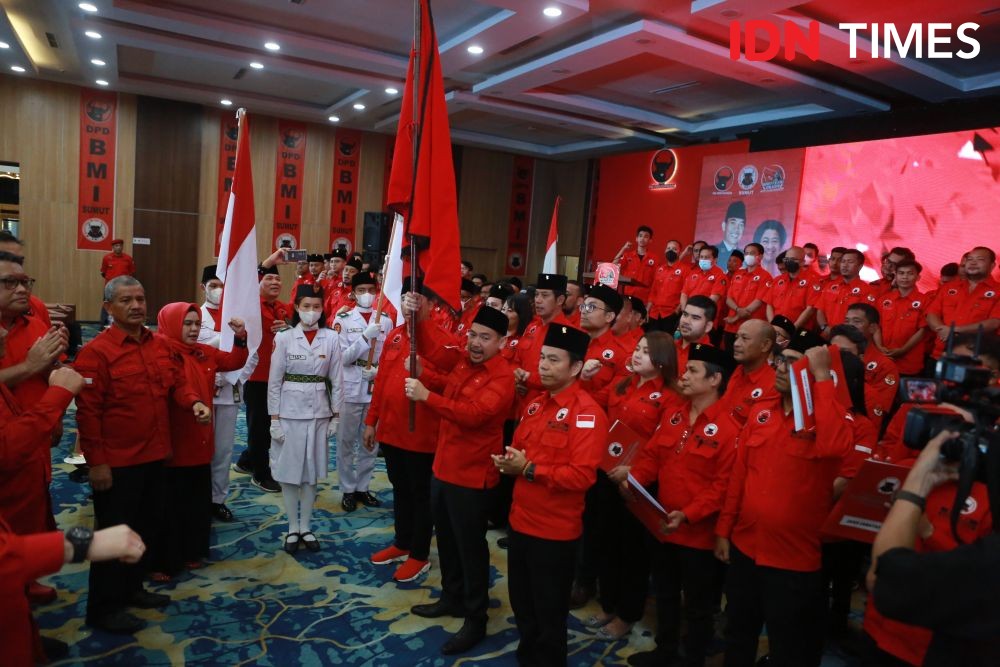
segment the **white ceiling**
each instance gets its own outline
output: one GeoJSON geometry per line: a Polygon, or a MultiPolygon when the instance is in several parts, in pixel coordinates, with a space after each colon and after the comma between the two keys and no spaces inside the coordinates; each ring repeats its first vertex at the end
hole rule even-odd
{"type": "MultiPolygon", "coordinates": [[[[1000,94],[1000,10],[983,1],[753,0],[431,0],[441,49],[455,142],[561,159],[730,138],[767,126],[887,112],[916,102],[933,103],[1000,94]],[[912,22],[977,22],[981,54],[973,60],[848,59],[847,32],[837,29],[838,22],[891,21],[905,29],[912,22]],[[732,20],[821,21],[821,60],[815,63],[802,56],[765,62],[729,59],[729,24],[732,20]],[[541,10],[558,6],[562,16],[549,19],[541,10]],[[470,55],[467,46],[482,45],[483,55],[470,55]]],[[[90,0],[98,12],[83,11],[76,0],[0,0],[0,39],[11,46],[0,50],[0,68],[4,73],[92,86],[99,77],[115,90],[217,106],[224,97],[253,112],[316,122],[335,114],[346,127],[394,133],[401,97],[384,92],[390,86],[402,91],[413,28],[412,0],[90,0]],[[281,44],[278,53],[263,48],[268,40],[281,44]],[[100,32],[101,40],[85,37],[87,30],[100,32]],[[9,71],[14,64],[27,69],[21,75],[9,71]],[[93,57],[106,61],[102,68],[90,63],[93,57]],[[263,64],[263,70],[249,68],[251,60],[263,64]]]]}

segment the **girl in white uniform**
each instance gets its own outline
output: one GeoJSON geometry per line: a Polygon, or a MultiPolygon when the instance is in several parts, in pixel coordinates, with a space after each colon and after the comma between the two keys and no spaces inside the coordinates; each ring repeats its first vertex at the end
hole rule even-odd
{"type": "Polygon", "coordinates": [[[292,321],[293,327],[277,334],[274,342],[268,386],[268,411],[271,417],[270,467],[274,478],[281,486],[289,527],[284,546],[286,551],[293,554],[303,545],[311,551],[319,551],[319,543],[310,526],[318,481],[326,476],[328,465],[328,436],[336,432],[342,399],[342,367],[339,334],[326,327],[323,311],[323,294],[312,285],[300,285],[294,297],[296,310],[292,321]]]}

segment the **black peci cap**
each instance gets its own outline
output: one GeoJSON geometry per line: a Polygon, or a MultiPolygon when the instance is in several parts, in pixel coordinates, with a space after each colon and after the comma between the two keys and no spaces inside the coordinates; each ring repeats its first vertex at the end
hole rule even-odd
{"type": "Polygon", "coordinates": [[[581,358],[585,357],[591,340],[589,334],[572,326],[552,324],[548,328],[543,343],[544,346],[548,346],[563,349],[581,358]]]}
{"type": "Polygon", "coordinates": [[[688,361],[701,361],[713,364],[722,368],[728,374],[732,369],[734,361],[726,352],[718,348],[708,344],[697,343],[690,347],[688,361]]]}
{"type": "Polygon", "coordinates": [[[205,284],[214,279],[218,279],[217,272],[217,265],[211,265],[203,268],[201,280],[201,284],[205,284]]]}
{"type": "Polygon", "coordinates": [[[363,263],[360,257],[351,257],[347,262],[347,266],[353,267],[359,271],[363,268],[363,263]]]}
{"type": "Polygon", "coordinates": [[[361,271],[354,275],[351,282],[351,287],[354,288],[363,285],[377,285],[375,274],[368,272],[361,271]]]}
{"type": "Polygon", "coordinates": [[[788,318],[782,315],[777,315],[771,320],[770,324],[783,330],[789,339],[794,337],[796,329],[794,323],[788,318]]]}
{"type": "Polygon", "coordinates": [[[297,286],[293,301],[297,301],[301,298],[309,297],[323,299],[323,291],[320,285],[316,284],[301,284],[297,286]]]}
{"type": "Polygon", "coordinates": [[[508,332],[509,322],[508,317],[497,309],[483,305],[479,308],[472,322],[474,324],[479,324],[487,327],[491,329],[501,336],[505,336],[508,332]]]}
{"type": "Polygon", "coordinates": [[[493,298],[497,298],[505,302],[513,293],[513,289],[508,285],[504,283],[496,283],[491,286],[488,296],[493,298]]]}
{"type": "Polygon", "coordinates": [[[597,299],[604,303],[607,308],[616,314],[619,314],[623,306],[623,299],[617,290],[611,288],[605,285],[597,285],[592,287],[586,297],[597,299]]]}
{"type": "Polygon", "coordinates": [[[480,290],[471,280],[467,279],[462,279],[461,284],[460,291],[464,291],[474,295],[478,294],[480,290]]]}
{"type": "Polygon", "coordinates": [[[319,254],[307,254],[307,262],[311,263],[314,262],[323,262],[324,260],[323,255],[319,254]]]}
{"type": "Polygon", "coordinates": [[[346,260],[347,256],[346,250],[342,248],[334,248],[330,254],[331,255],[331,259],[335,258],[344,259],[346,260]]]}
{"type": "Polygon", "coordinates": [[[809,348],[824,346],[827,344],[825,340],[808,329],[800,329],[790,340],[787,349],[799,352],[804,354],[809,348]]]}
{"type": "Polygon", "coordinates": [[[567,287],[568,281],[567,276],[559,274],[547,274],[543,273],[538,275],[536,283],[536,290],[541,289],[546,289],[561,292],[565,292],[567,287]]]}

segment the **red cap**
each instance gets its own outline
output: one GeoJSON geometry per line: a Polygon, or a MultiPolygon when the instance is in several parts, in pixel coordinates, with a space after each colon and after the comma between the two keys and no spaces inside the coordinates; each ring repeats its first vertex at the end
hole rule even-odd
{"type": "Polygon", "coordinates": [[[112,239],[111,244],[113,245],[118,244],[122,244],[123,246],[125,242],[123,239],[117,238],[116,239],[112,239]]]}

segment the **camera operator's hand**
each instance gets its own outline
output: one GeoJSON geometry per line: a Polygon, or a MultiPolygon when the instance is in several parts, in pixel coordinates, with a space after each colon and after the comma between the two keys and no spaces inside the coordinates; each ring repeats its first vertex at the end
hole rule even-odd
{"type": "Polygon", "coordinates": [[[940,453],[942,444],[960,435],[955,431],[943,431],[928,442],[918,457],[904,483],[902,489],[919,495],[925,498],[936,487],[947,481],[953,481],[958,479],[957,465],[946,462],[941,457],[940,453]]]}

